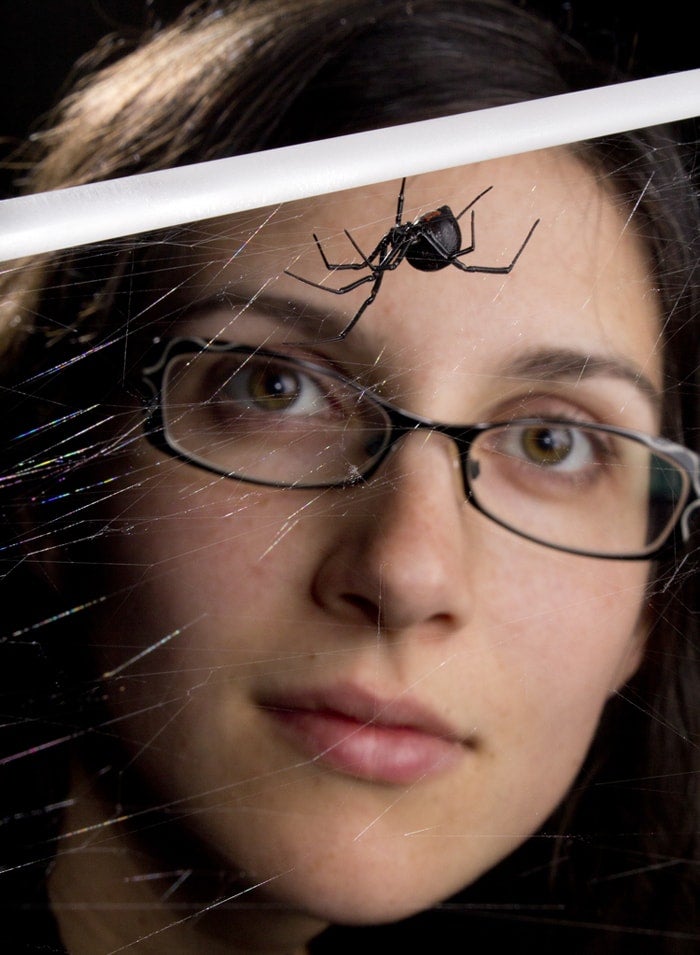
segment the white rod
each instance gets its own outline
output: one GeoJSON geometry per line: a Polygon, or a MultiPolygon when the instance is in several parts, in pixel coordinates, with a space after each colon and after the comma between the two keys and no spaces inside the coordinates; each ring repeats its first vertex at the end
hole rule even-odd
{"type": "Polygon", "coordinates": [[[561,145],[700,115],[700,69],[694,70],[319,141],[0,201],[0,262],[314,196],[509,155],[561,145]]]}

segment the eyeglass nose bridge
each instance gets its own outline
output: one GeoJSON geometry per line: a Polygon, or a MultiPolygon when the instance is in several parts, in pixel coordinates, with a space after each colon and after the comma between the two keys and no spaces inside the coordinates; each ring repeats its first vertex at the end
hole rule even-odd
{"type": "Polygon", "coordinates": [[[389,427],[384,447],[378,459],[374,462],[370,472],[364,476],[369,477],[376,472],[390,454],[395,451],[402,438],[421,431],[443,435],[456,446],[457,452],[456,462],[460,470],[465,499],[470,500],[472,496],[471,483],[479,474],[479,463],[469,456],[473,442],[482,431],[486,429],[487,425],[461,426],[454,426],[405,412],[384,401],[379,401],[381,406],[388,419],[389,427]]]}

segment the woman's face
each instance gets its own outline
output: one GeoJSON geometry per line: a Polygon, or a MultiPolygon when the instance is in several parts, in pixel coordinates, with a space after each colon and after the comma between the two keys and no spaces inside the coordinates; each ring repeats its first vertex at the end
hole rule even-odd
{"type": "MultiPolygon", "coordinates": [[[[263,886],[257,895],[323,921],[360,922],[398,918],[441,900],[481,875],[536,830],[562,799],[582,763],[605,703],[637,666],[643,637],[643,600],[649,565],[573,556],[529,542],[492,523],[466,502],[453,444],[439,435],[417,432],[406,437],[373,478],[350,489],[280,490],[238,483],[161,455],[144,441],[129,454],[128,477],[106,507],[112,532],[100,546],[111,595],[95,617],[98,671],[107,674],[107,705],[119,720],[132,774],[144,775],[171,819],[183,823],[217,865],[234,871],[245,884],[263,886]]],[[[225,224],[181,286],[193,307],[170,333],[273,346],[292,340],[294,353],[358,379],[408,411],[445,422],[464,423],[534,415],[570,416],[654,432],[658,414],[644,381],[661,386],[657,306],[633,227],[576,160],[559,151],[508,159],[411,179],[406,184],[404,221],[447,204],[457,213],[488,185],[494,188],[474,206],[476,249],[461,260],[468,265],[507,266],[536,218],[542,219],[510,275],[417,271],[406,261],[385,275],[380,292],[345,341],[324,342],[350,319],[372,287],[337,297],[282,273],[285,268],[335,289],[367,274],[363,270],[328,273],[313,242],[316,232],[331,263],[358,261],[344,228],[367,254],[395,221],[398,182],[297,204],[225,224]],[[573,361],[552,371],[551,353],[566,351],[573,361]]],[[[470,212],[459,220],[468,245],[470,212]]]]}

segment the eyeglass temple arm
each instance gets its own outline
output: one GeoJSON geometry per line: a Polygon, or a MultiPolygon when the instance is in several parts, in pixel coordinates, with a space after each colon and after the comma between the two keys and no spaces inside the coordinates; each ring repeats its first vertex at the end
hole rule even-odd
{"type": "Polygon", "coordinates": [[[683,462],[691,477],[692,493],[691,498],[684,508],[680,518],[680,526],[682,538],[685,544],[691,537],[691,523],[696,513],[700,508],[700,456],[688,448],[681,447],[683,462]]]}
{"type": "Polygon", "coordinates": [[[685,543],[690,539],[691,533],[690,525],[694,515],[700,508],[700,497],[696,489],[696,498],[687,505],[682,514],[680,522],[682,538],[685,543]]]}

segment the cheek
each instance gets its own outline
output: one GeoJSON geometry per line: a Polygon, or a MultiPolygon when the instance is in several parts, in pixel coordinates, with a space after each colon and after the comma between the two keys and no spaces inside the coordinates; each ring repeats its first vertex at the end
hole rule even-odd
{"type": "Polygon", "coordinates": [[[262,672],[296,666],[305,652],[303,614],[308,621],[308,569],[321,529],[313,518],[300,523],[290,517],[290,495],[251,493],[230,481],[217,499],[210,494],[203,509],[184,505],[181,495],[151,495],[128,510],[131,533],[112,540],[95,559],[104,569],[103,592],[109,597],[90,618],[93,669],[103,677],[105,706],[119,722],[121,740],[138,774],[176,798],[264,776],[270,767],[254,730],[250,730],[249,687],[262,672]]]}
{"type": "Polygon", "coordinates": [[[270,493],[228,481],[206,491],[206,503],[199,503],[201,488],[191,495],[168,482],[119,511],[118,531],[91,547],[92,596],[107,598],[94,618],[93,629],[101,673],[121,669],[141,652],[147,651],[148,663],[128,667],[128,676],[149,672],[151,681],[161,680],[159,662],[163,671],[187,673],[194,667],[220,666],[222,652],[232,661],[253,651],[263,656],[279,652],[276,622],[297,617],[305,600],[314,555],[322,545],[325,521],[294,515],[294,499],[288,492],[270,493]],[[263,618],[267,627],[254,626],[263,618]]]}
{"type": "Polygon", "coordinates": [[[490,703],[501,733],[512,738],[515,750],[524,753],[540,767],[557,766],[557,752],[562,762],[576,767],[584,756],[606,701],[636,668],[643,648],[644,621],[642,611],[649,567],[644,564],[593,560],[542,550],[536,570],[531,563],[519,564],[510,552],[508,586],[499,589],[493,580],[484,598],[493,616],[489,624],[494,664],[490,703]],[[506,695],[499,699],[498,694],[505,689],[506,695]]]}

